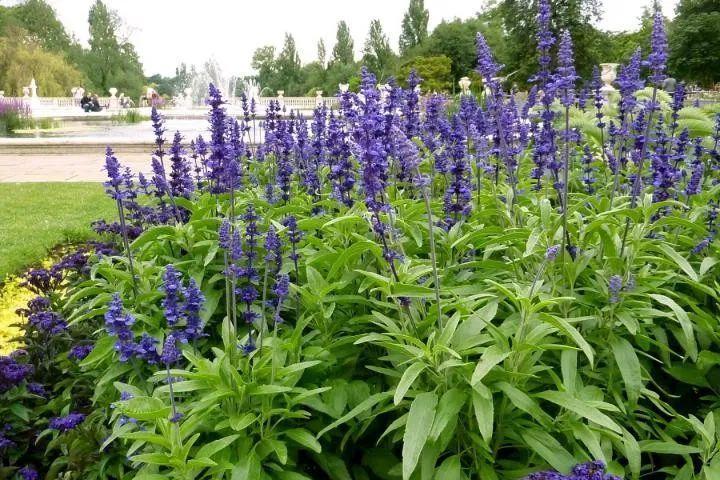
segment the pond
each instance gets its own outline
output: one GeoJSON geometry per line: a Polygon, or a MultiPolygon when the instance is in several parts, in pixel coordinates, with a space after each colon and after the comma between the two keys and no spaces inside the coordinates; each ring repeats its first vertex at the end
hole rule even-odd
{"type": "MultiPolygon", "coordinates": [[[[139,143],[151,143],[154,139],[154,135],[151,122],[149,120],[136,123],[120,123],[110,120],[64,120],[57,123],[57,128],[28,130],[15,132],[8,137],[15,138],[69,138],[81,141],[86,141],[106,139],[112,139],[135,140],[139,143]]],[[[165,120],[166,139],[169,143],[176,131],[182,132],[185,144],[201,134],[207,141],[210,137],[207,120],[202,118],[169,118],[165,120]]],[[[254,131],[257,142],[261,139],[260,120],[255,122],[255,128],[250,130],[249,135],[252,140],[254,131]]]]}

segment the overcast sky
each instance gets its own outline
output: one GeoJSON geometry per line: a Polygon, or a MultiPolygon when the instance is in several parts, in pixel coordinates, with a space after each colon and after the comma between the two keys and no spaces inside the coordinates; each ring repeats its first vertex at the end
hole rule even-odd
{"type": "MultiPolygon", "coordinates": [[[[396,50],[403,16],[409,0],[128,0],[105,0],[106,4],[117,11],[126,23],[147,74],[173,75],[176,66],[181,62],[200,65],[211,56],[219,62],[225,72],[242,75],[252,73],[250,64],[253,51],[259,46],[272,44],[280,48],[286,31],[294,35],[303,63],[316,59],[318,39],[323,38],[329,55],[333,46],[337,21],[344,20],[348,23],[355,42],[356,55],[359,55],[372,18],[380,18],[393,46],[396,50]]],[[[604,17],[598,27],[609,30],[627,30],[636,28],[643,7],[652,3],[652,0],[604,0],[604,17]]],[[[48,0],[69,32],[85,44],[88,36],[87,12],[94,0],[48,0]]],[[[484,0],[425,0],[425,6],[429,9],[431,29],[443,19],[468,18],[483,7],[484,0]]],[[[665,15],[671,17],[677,0],[660,0],[665,15]]],[[[12,0],[0,0],[3,5],[18,3],[12,0]]]]}

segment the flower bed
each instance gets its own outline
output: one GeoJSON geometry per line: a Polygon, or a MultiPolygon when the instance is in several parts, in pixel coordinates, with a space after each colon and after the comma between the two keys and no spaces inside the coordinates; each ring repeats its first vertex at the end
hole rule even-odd
{"type": "Polygon", "coordinates": [[[671,99],[658,92],[664,69],[662,17],[655,20],[648,92],[642,92],[639,53],[620,71],[618,104],[604,104],[597,77],[584,91],[572,68],[571,38],[560,37],[558,67],[551,71],[548,4],[542,2],[539,16],[541,69],[526,104],[519,107],[496,79],[499,68],[478,34],[478,69],[489,89],[482,99],[462,95],[455,114],[447,115],[449,99],[436,95],[420,98],[414,73],[404,91],[393,84],[379,91],[374,75],[363,70],[360,94],[342,93],[339,113],[318,106],[311,120],[284,113],[278,103],[269,106],[263,144],[252,146],[245,132],[255,120],[251,105],[241,120],[227,117],[219,90],[209,87],[211,139],[193,139],[188,150],[179,132],[168,145],[161,115],[153,111],[156,146],[151,180],[124,169],[110,148],[106,153],[107,191],[118,207],[119,223],[95,222],[109,243],[91,245],[48,269],[29,272],[26,285],[38,295],[21,314],[26,318],[23,350],[1,360],[0,412],[9,424],[2,433],[2,473],[30,478],[37,469],[49,478],[62,478],[402,479],[532,479],[718,478],[717,382],[720,362],[717,217],[720,122],[683,106],[683,88],[671,99]]]}

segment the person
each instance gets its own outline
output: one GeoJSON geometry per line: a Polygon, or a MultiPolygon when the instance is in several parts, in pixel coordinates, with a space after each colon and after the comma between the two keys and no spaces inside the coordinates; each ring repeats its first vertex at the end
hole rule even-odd
{"type": "Polygon", "coordinates": [[[80,100],[80,105],[82,109],[86,112],[89,112],[92,105],[91,98],[88,93],[84,93],[81,99],[80,100]]]}
{"type": "Polygon", "coordinates": [[[95,112],[99,112],[102,108],[99,103],[99,99],[97,95],[93,93],[92,98],[92,106],[91,110],[95,112]]]}
{"type": "Polygon", "coordinates": [[[664,90],[671,95],[674,94],[676,87],[676,81],[673,77],[669,76],[663,81],[662,89],[664,90]]]}

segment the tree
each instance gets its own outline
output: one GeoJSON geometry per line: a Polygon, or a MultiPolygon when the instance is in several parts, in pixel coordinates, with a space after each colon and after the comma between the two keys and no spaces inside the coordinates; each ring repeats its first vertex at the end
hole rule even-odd
{"type": "Polygon", "coordinates": [[[324,69],[326,65],[326,50],[325,45],[323,39],[318,40],[317,49],[317,61],[324,69]]]}
{"type": "Polygon", "coordinates": [[[22,89],[29,84],[31,78],[35,78],[39,88],[38,94],[42,96],[68,96],[72,87],[80,84],[82,77],[81,73],[75,68],[67,63],[62,54],[44,50],[38,42],[29,39],[33,37],[19,27],[8,27],[8,37],[0,37],[0,90],[4,90],[6,94],[18,96],[22,95],[22,89]]]}
{"type": "Polygon", "coordinates": [[[464,20],[442,21],[423,44],[411,50],[411,54],[405,57],[417,55],[429,57],[444,56],[451,60],[451,73],[454,85],[462,76],[469,76],[473,71],[476,65],[476,32],[482,32],[493,52],[497,61],[502,64],[506,63],[505,44],[502,20],[496,10],[490,10],[470,19],[464,20]]]}
{"type": "Polygon", "coordinates": [[[118,31],[121,25],[121,21],[115,12],[110,10],[101,0],[96,0],[90,9],[88,21],[90,33],[89,43],[90,47],[85,70],[93,85],[104,93],[111,87],[115,87],[132,95],[139,94],[144,82],[142,67],[134,47],[130,42],[118,39],[118,31]]]}
{"type": "Polygon", "coordinates": [[[348,65],[354,63],[354,43],[348,26],[345,21],[339,21],[336,36],[336,43],[333,49],[331,63],[348,65]]]}
{"type": "Polygon", "coordinates": [[[447,92],[451,91],[453,86],[452,67],[452,63],[451,59],[443,55],[438,56],[426,57],[419,56],[414,58],[400,67],[397,75],[402,86],[406,88],[406,81],[412,69],[422,78],[421,88],[422,92],[447,92]]]}
{"type": "Polygon", "coordinates": [[[264,46],[255,50],[254,54],[253,54],[251,66],[257,71],[257,77],[260,88],[269,88],[273,93],[277,85],[276,80],[278,67],[275,57],[275,47],[271,46],[264,46]]]}
{"type": "Polygon", "coordinates": [[[370,70],[374,72],[378,80],[383,80],[388,73],[394,55],[390,46],[389,41],[382,28],[380,20],[375,19],[371,21],[368,37],[365,43],[363,51],[363,61],[370,70]]]}
{"type": "Polygon", "coordinates": [[[696,82],[703,86],[708,87],[720,81],[720,2],[716,0],[681,0],[676,8],[676,16],[670,31],[670,56],[669,63],[670,71],[675,73],[681,79],[692,82],[696,82]]]}
{"type": "MultiPolygon", "coordinates": [[[[594,66],[601,61],[597,56],[596,44],[598,37],[597,30],[591,23],[599,18],[603,0],[564,0],[552,2],[552,12],[551,29],[557,39],[563,30],[569,30],[573,41],[575,65],[579,75],[588,79],[594,66]]],[[[536,32],[537,34],[537,0],[503,0],[499,7],[507,34],[506,39],[508,54],[506,72],[517,72],[515,78],[522,82],[531,77],[538,69],[536,32]]]]}
{"type": "Polygon", "coordinates": [[[410,0],[408,10],[403,17],[402,26],[402,30],[399,41],[399,46],[400,54],[404,55],[412,48],[422,43],[428,37],[428,28],[429,12],[424,6],[424,0],[410,0]]]}
{"type": "Polygon", "coordinates": [[[26,31],[29,37],[36,39],[43,48],[55,52],[65,52],[69,47],[71,43],[70,38],[61,22],[56,18],[56,14],[52,7],[43,0],[28,0],[15,6],[10,9],[10,15],[13,20],[26,31]]]}
{"type": "Polygon", "coordinates": [[[301,86],[301,61],[296,46],[294,38],[291,34],[286,33],[283,48],[279,54],[277,60],[277,65],[278,81],[280,85],[280,89],[285,90],[288,95],[299,95],[305,92],[300,92],[301,86]]]}

